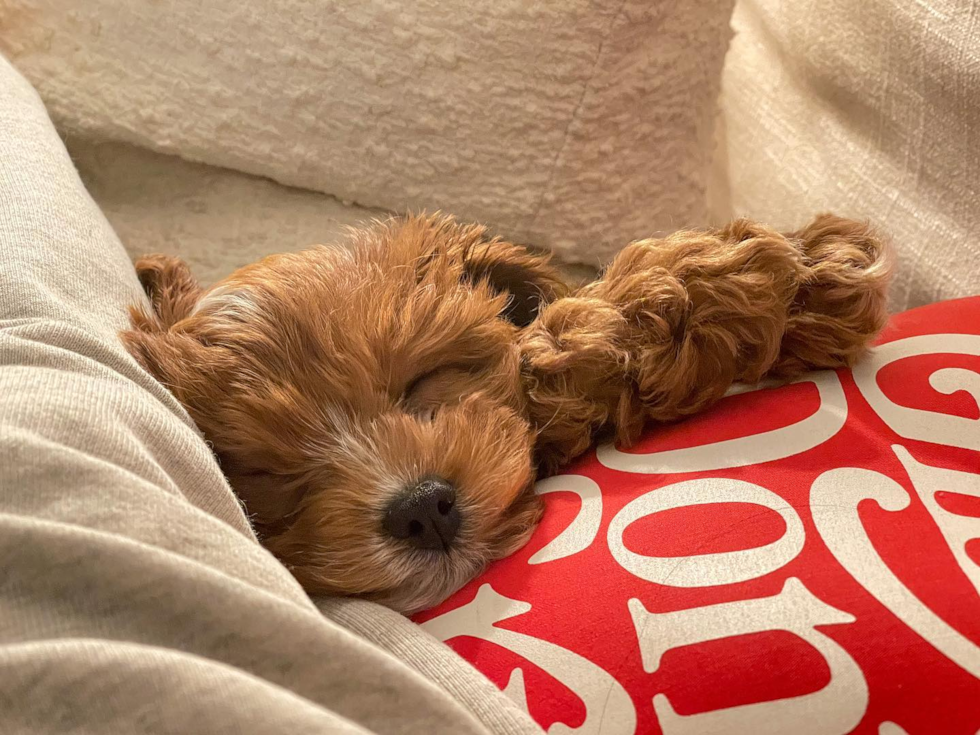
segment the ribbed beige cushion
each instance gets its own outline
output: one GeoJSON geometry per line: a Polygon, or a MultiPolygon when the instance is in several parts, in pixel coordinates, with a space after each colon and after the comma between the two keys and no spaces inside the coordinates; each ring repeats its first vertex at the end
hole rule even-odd
{"type": "Polygon", "coordinates": [[[125,306],[142,297],[134,272],[114,233],[86,193],[34,90],[0,57],[0,733],[30,733],[532,733],[538,730],[506,697],[452,653],[400,616],[368,603],[325,599],[322,614],[273,556],[262,550],[203,440],[176,401],[123,351],[115,335],[126,325],[125,306]]]}
{"type": "Polygon", "coordinates": [[[730,199],[722,195],[714,216],[744,214],[782,225],[797,225],[817,210],[830,209],[852,216],[872,218],[895,239],[901,261],[893,292],[893,307],[901,309],[951,297],[980,293],[980,16],[974,3],[957,0],[890,2],[886,0],[739,0],[733,22],[736,33],[725,68],[722,105],[725,122],[722,151],[722,180],[728,179],[730,199]]]}

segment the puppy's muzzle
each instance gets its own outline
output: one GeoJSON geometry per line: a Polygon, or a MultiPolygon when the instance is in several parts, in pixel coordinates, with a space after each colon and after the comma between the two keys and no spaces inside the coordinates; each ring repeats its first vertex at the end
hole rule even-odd
{"type": "Polygon", "coordinates": [[[383,520],[383,527],[390,536],[405,541],[415,548],[448,551],[456,537],[460,526],[460,514],[456,504],[456,492],[454,487],[443,478],[429,477],[423,479],[394,498],[388,507],[383,520]]]}

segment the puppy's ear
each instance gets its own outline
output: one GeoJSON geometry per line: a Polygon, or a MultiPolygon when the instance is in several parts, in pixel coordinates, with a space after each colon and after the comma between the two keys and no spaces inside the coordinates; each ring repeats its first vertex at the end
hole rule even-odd
{"type": "Polygon", "coordinates": [[[766,376],[793,376],[811,369],[833,369],[852,365],[884,325],[890,260],[883,242],[868,225],[825,214],[800,230],[785,236],[760,224],[739,220],[719,230],[678,232],[664,239],[633,242],[614,259],[601,280],[547,306],[535,322],[517,337],[523,361],[522,373],[530,419],[538,429],[537,453],[545,469],[552,469],[586,450],[598,430],[613,429],[619,442],[628,444],[637,437],[645,421],[670,421],[695,413],[722,397],[733,381],[753,383],[766,376]]]}
{"type": "Polygon", "coordinates": [[[198,365],[207,364],[204,355],[207,347],[192,335],[171,328],[192,315],[202,295],[202,290],[191,274],[189,267],[179,258],[163,255],[151,255],[139,259],[135,265],[139,280],[149,299],[150,310],[143,305],[130,306],[131,329],[120,334],[120,339],[134,358],[159,381],[168,387],[182,401],[186,398],[183,394],[185,385],[192,384],[198,365]]]}
{"type": "Polygon", "coordinates": [[[778,358],[770,373],[782,376],[792,376],[811,369],[833,369],[852,366],[862,355],[888,321],[887,298],[893,260],[884,240],[869,224],[829,214],[821,214],[801,229],[786,235],[798,247],[803,257],[805,272],[788,319],[778,358]]]}
{"type": "Polygon", "coordinates": [[[501,316],[517,326],[526,327],[534,321],[542,305],[549,303],[567,294],[568,288],[555,269],[549,263],[550,257],[493,237],[468,247],[463,257],[464,277],[472,283],[485,282],[496,293],[509,295],[509,300],[501,316]]]}
{"type": "Polygon", "coordinates": [[[202,291],[186,263],[177,257],[156,254],[143,257],[136,261],[135,266],[138,278],[150,301],[152,313],[147,314],[144,309],[135,308],[131,310],[133,327],[142,331],[155,331],[168,328],[190,315],[201,296],[202,291]]]}

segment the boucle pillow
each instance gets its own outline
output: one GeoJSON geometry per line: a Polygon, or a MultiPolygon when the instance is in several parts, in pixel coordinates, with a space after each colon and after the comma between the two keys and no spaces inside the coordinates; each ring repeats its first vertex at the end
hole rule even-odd
{"type": "Polygon", "coordinates": [[[815,373],[785,386],[735,392],[707,413],[675,425],[655,428],[629,450],[606,445],[537,487],[548,507],[543,522],[526,547],[489,570],[441,606],[415,618],[513,696],[552,735],[563,733],[888,733],[976,733],[980,725],[980,307],[980,297],[921,308],[895,317],[872,354],[853,371],[815,373]]]}
{"type": "Polygon", "coordinates": [[[569,258],[597,264],[632,239],[706,221],[705,185],[712,149],[713,124],[733,0],[680,3],[661,0],[519,2],[350,0],[278,0],[271,2],[168,0],[9,0],[0,14],[0,47],[35,85],[63,132],[121,140],[191,159],[260,175],[366,205],[398,210],[443,208],[463,218],[487,222],[510,238],[563,250],[569,258]]]}
{"type": "Polygon", "coordinates": [[[724,119],[718,150],[718,183],[714,217],[721,222],[740,215],[789,227],[820,210],[876,222],[888,236],[902,266],[896,273],[891,292],[894,310],[975,294],[980,283],[980,209],[975,205],[980,182],[980,94],[980,23],[974,22],[975,4],[958,0],[929,0],[922,2],[869,2],[865,0],[824,0],[803,10],[798,0],[740,0],[732,20],[735,34],[725,66],[720,104],[724,119]]]}

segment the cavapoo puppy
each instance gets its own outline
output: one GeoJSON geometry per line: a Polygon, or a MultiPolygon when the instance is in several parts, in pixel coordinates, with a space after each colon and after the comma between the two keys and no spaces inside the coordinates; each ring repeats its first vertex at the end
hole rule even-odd
{"type": "Polygon", "coordinates": [[[211,445],[263,542],[310,592],[358,595],[409,613],[434,605],[479,573],[489,561],[508,555],[526,542],[542,512],[532,482],[587,450],[600,431],[628,445],[648,421],[671,421],[699,410],[721,397],[732,383],[850,365],[884,324],[888,270],[882,244],[865,225],[827,215],[788,235],[743,220],[714,231],[690,231],[628,245],[595,282],[572,292],[544,257],[486,234],[485,229],[436,215],[393,220],[354,232],[348,244],[268,257],[206,290],[199,287],[181,260],[157,255],[140,260],[136,267],[152,308],[132,307],[132,329],[121,335],[130,352],[183,403],[211,445]]]}

